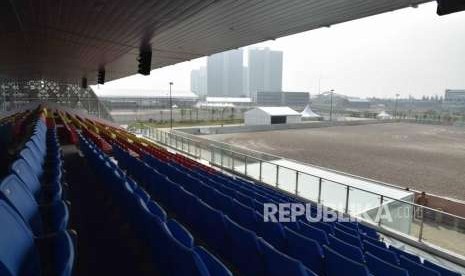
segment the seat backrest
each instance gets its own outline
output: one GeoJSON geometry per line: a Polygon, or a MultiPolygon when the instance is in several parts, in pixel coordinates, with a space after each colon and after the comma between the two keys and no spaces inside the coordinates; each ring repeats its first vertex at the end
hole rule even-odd
{"type": "Polygon", "coordinates": [[[25,149],[21,150],[20,155],[28,164],[32,169],[35,175],[39,178],[42,174],[43,172],[41,166],[37,161],[33,155],[33,154],[29,148],[23,148],[25,149]]]}
{"type": "Polygon", "coordinates": [[[347,258],[328,247],[328,246],[324,245],[323,247],[325,259],[324,260],[326,276],[338,276],[342,275],[347,276],[361,276],[365,275],[368,276],[370,275],[367,268],[363,264],[359,263],[347,258]]]}
{"type": "Polygon", "coordinates": [[[174,238],[185,246],[189,248],[193,248],[194,244],[194,239],[191,233],[183,226],[180,223],[173,219],[169,219],[166,223],[167,226],[174,238]]]}
{"type": "Polygon", "coordinates": [[[348,223],[335,222],[334,225],[337,228],[350,234],[355,236],[359,236],[360,232],[359,234],[358,228],[354,228],[356,227],[352,225],[354,224],[348,223]]]}
{"type": "Polygon", "coordinates": [[[286,227],[285,232],[287,243],[287,254],[292,257],[299,260],[306,266],[314,272],[319,275],[324,275],[323,260],[323,252],[318,242],[293,231],[286,227]]]}
{"type": "Polygon", "coordinates": [[[354,246],[339,239],[333,235],[329,235],[328,237],[329,241],[329,247],[334,250],[348,258],[360,263],[364,263],[365,262],[362,250],[358,247],[354,246]]]}
{"type": "Polygon", "coordinates": [[[244,227],[250,230],[255,231],[257,230],[257,221],[255,215],[255,210],[249,207],[244,205],[238,201],[234,199],[233,201],[231,217],[239,224],[244,227]]]}
{"type": "Polygon", "coordinates": [[[233,275],[229,269],[218,259],[209,252],[204,248],[199,246],[197,246],[194,250],[199,256],[202,260],[208,269],[210,275],[215,276],[231,276],[233,275]]]}
{"type": "Polygon", "coordinates": [[[20,158],[12,164],[11,169],[12,173],[13,172],[24,182],[35,197],[35,198],[39,198],[41,190],[40,182],[39,181],[37,177],[32,171],[32,169],[24,159],[20,158]]]}
{"type": "Polygon", "coordinates": [[[30,228],[35,235],[40,235],[42,231],[42,223],[39,212],[39,207],[35,199],[26,186],[16,175],[10,174],[1,182],[0,187],[0,197],[3,197],[18,213],[23,219],[30,228]]]}
{"type": "Polygon", "coordinates": [[[230,251],[228,255],[229,259],[239,271],[243,275],[264,275],[264,265],[257,239],[255,233],[242,227],[226,216],[225,221],[227,230],[228,242],[228,248],[230,251]]]}
{"type": "Polygon", "coordinates": [[[34,242],[33,235],[24,222],[15,211],[4,201],[0,200],[0,275],[40,275],[40,267],[38,255],[34,242]]]}
{"type": "Polygon", "coordinates": [[[308,224],[299,221],[300,233],[301,234],[311,239],[318,241],[321,245],[325,244],[329,244],[328,238],[326,234],[323,230],[313,227],[308,224]]]}
{"type": "Polygon", "coordinates": [[[202,222],[195,224],[195,229],[201,238],[209,243],[211,248],[220,253],[226,256],[227,248],[225,247],[226,239],[226,227],[223,213],[220,211],[215,209],[201,201],[200,202],[197,213],[202,222]]]}
{"type": "Polygon", "coordinates": [[[379,258],[370,252],[367,252],[365,255],[366,262],[370,272],[375,275],[379,275],[402,276],[409,276],[409,274],[407,270],[398,266],[385,261],[381,258],[379,258]]]}
{"type": "Polygon", "coordinates": [[[257,234],[263,238],[266,241],[279,250],[285,250],[287,245],[286,243],[286,239],[284,231],[284,228],[282,224],[278,222],[270,222],[272,221],[265,222],[263,216],[258,212],[255,213],[257,225],[257,234]]]}
{"type": "Polygon", "coordinates": [[[313,222],[309,224],[314,227],[320,229],[326,232],[328,234],[326,235],[333,234],[334,234],[334,230],[333,226],[329,223],[322,222],[318,221],[319,222],[313,222]]]}
{"type": "Polygon", "coordinates": [[[400,256],[403,256],[417,263],[421,263],[421,260],[419,256],[415,255],[412,254],[395,247],[390,245],[389,248],[389,250],[395,253],[399,259],[400,261],[400,256]]]}
{"type": "Polygon", "coordinates": [[[177,240],[170,235],[169,248],[169,254],[171,258],[171,267],[172,275],[181,275],[204,276],[210,276],[208,269],[202,260],[195,251],[191,248],[187,247],[177,240]]]}
{"type": "Polygon", "coordinates": [[[166,212],[159,204],[152,200],[150,200],[146,203],[148,208],[154,215],[155,215],[159,217],[162,221],[166,221],[167,219],[167,214],[166,212]]]}
{"type": "Polygon", "coordinates": [[[264,257],[265,269],[265,275],[270,276],[280,276],[284,275],[301,276],[306,276],[305,268],[301,262],[282,253],[277,250],[271,245],[265,241],[261,238],[258,239],[261,251],[264,257]]]}
{"type": "Polygon", "coordinates": [[[441,275],[442,276],[461,276],[461,274],[457,272],[452,271],[444,267],[433,263],[427,260],[424,260],[423,264],[427,267],[434,270],[439,272],[441,275]]]}
{"type": "Polygon", "coordinates": [[[364,241],[363,242],[365,252],[369,252],[378,257],[389,263],[393,264],[398,265],[398,260],[397,255],[393,252],[385,248],[380,247],[366,240],[364,241]]]}
{"type": "Polygon", "coordinates": [[[335,235],[336,237],[344,241],[360,248],[362,248],[362,243],[360,237],[348,233],[340,229],[336,228],[334,229],[335,235]]]}
{"type": "Polygon", "coordinates": [[[378,246],[379,247],[386,249],[387,249],[387,246],[385,242],[381,241],[378,239],[373,238],[373,237],[366,234],[363,234],[361,235],[362,241],[364,240],[368,241],[373,244],[378,246]]]}
{"type": "Polygon", "coordinates": [[[399,257],[399,263],[400,267],[404,268],[409,272],[409,276],[440,276],[442,275],[438,272],[427,267],[420,263],[418,263],[402,255],[400,256],[399,257]]]}

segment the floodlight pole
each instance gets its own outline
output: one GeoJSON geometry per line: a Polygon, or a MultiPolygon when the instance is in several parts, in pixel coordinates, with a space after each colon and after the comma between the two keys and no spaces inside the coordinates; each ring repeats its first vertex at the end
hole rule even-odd
{"type": "Polygon", "coordinates": [[[395,109],[394,118],[397,119],[397,115],[398,103],[398,97],[401,95],[397,93],[395,96],[396,96],[395,103],[395,109]]]}
{"type": "Polygon", "coordinates": [[[333,105],[333,99],[334,89],[333,89],[331,90],[330,91],[330,121],[332,121],[333,105]]]}
{"type": "Polygon", "coordinates": [[[169,82],[170,87],[169,90],[169,96],[170,112],[170,130],[172,130],[173,124],[173,112],[172,107],[173,109],[172,100],[172,88],[173,82],[169,82]]]}

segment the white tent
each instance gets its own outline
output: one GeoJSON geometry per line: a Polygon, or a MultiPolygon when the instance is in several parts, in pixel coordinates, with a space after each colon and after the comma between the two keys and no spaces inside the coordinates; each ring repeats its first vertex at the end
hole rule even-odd
{"type": "Polygon", "coordinates": [[[384,111],[380,112],[377,116],[376,115],[377,119],[382,120],[388,120],[393,118],[392,116],[384,111]]]}
{"type": "Polygon", "coordinates": [[[322,117],[311,110],[310,105],[309,106],[308,104],[302,112],[301,111],[302,119],[319,119],[322,117]]]}
{"type": "Polygon", "coordinates": [[[244,113],[244,121],[245,125],[261,125],[284,124],[292,124],[301,122],[301,114],[294,110],[288,107],[256,107],[244,113]]]}

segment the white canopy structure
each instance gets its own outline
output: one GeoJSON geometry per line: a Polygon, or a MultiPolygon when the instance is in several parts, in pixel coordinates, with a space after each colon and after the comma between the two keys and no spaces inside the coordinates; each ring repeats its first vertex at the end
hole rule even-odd
{"type": "Polygon", "coordinates": [[[393,118],[393,116],[387,113],[385,112],[387,111],[384,111],[380,112],[377,116],[376,115],[377,119],[382,120],[388,120],[393,118]]]}
{"type": "Polygon", "coordinates": [[[318,119],[322,117],[311,110],[309,103],[301,113],[302,117],[302,119],[318,119]]]}

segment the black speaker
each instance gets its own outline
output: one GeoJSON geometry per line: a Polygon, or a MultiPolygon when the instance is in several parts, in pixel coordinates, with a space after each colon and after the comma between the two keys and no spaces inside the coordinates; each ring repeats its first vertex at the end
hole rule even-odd
{"type": "Polygon", "coordinates": [[[138,66],[138,73],[142,74],[143,75],[150,75],[151,68],[151,64],[152,54],[151,48],[146,48],[148,49],[142,50],[140,51],[138,59],[137,59],[139,63],[138,66]]]}
{"type": "Polygon", "coordinates": [[[88,78],[84,77],[83,76],[81,84],[81,88],[86,89],[87,89],[88,86],[87,79],[88,78]]]}
{"type": "Polygon", "coordinates": [[[104,84],[105,82],[105,70],[104,68],[100,68],[98,72],[98,76],[97,83],[100,84],[104,84]]]}
{"type": "Polygon", "coordinates": [[[441,16],[457,12],[464,11],[465,9],[465,0],[437,0],[438,3],[437,14],[441,16]]]}

